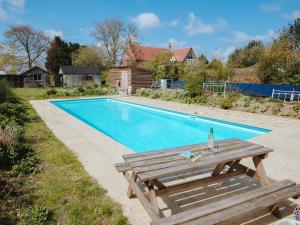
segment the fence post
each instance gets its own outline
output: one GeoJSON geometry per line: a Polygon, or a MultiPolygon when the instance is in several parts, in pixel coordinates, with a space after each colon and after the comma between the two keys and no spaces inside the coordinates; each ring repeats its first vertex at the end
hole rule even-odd
{"type": "Polygon", "coordinates": [[[274,89],[273,87],[272,94],[272,98],[274,98],[274,89]]]}
{"type": "Polygon", "coordinates": [[[226,91],[227,83],[225,81],[224,88],[224,99],[226,96],[226,91]]]}
{"type": "Polygon", "coordinates": [[[294,89],[293,87],[293,91],[290,97],[290,101],[291,103],[294,99],[294,89]]]}

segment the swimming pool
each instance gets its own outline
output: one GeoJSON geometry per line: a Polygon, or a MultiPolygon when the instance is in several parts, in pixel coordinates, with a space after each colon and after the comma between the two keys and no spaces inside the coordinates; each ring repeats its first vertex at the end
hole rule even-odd
{"type": "Polygon", "coordinates": [[[270,131],[270,130],[213,119],[160,109],[108,98],[99,98],[95,99],[70,100],[54,101],[50,102],[77,118],[103,133],[136,152],[143,152],[153,150],[187,145],[206,142],[210,127],[214,127],[215,139],[220,140],[231,138],[237,138],[245,140],[258,136],[270,131]]]}

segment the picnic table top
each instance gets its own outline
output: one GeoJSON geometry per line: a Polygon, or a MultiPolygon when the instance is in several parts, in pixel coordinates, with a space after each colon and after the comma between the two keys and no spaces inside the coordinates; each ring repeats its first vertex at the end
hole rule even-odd
{"type": "Polygon", "coordinates": [[[265,155],[274,150],[257,144],[256,144],[238,139],[226,139],[228,140],[216,141],[217,151],[213,152],[209,150],[206,143],[173,148],[164,150],[141,153],[128,154],[123,156],[124,160],[129,166],[132,171],[136,173],[140,180],[145,181],[186,172],[192,172],[204,168],[218,164],[260,155],[265,155]],[[195,162],[184,158],[179,154],[183,151],[189,151],[201,154],[201,157],[195,162]]]}

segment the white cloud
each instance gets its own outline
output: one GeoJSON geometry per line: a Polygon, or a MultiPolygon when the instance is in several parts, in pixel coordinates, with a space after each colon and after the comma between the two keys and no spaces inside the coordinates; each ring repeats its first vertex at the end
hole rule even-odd
{"type": "Polygon", "coordinates": [[[188,21],[185,27],[185,29],[187,32],[188,36],[192,36],[196,35],[200,33],[210,33],[214,32],[215,29],[213,25],[212,24],[208,24],[204,23],[201,19],[196,17],[194,13],[190,12],[188,16],[188,21]]]}
{"type": "Polygon", "coordinates": [[[220,40],[236,44],[244,43],[253,40],[260,40],[264,42],[267,42],[272,40],[273,39],[278,37],[278,33],[275,32],[271,29],[264,34],[260,34],[252,35],[245,33],[247,32],[239,31],[234,31],[233,33],[233,37],[229,38],[220,38],[220,40]]]}
{"type": "Polygon", "coordinates": [[[230,46],[225,49],[218,49],[212,52],[210,59],[211,59],[215,58],[220,60],[224,62],[227,61],[227,60],[229,56],[236,48],[236,46],[230,46]]]}
{"type": "Polygon", "coordinates": [[[53,28],[49,29],[48,29],[44,31],[44,33],[47,37],[51,39],[51,40],[54,39],[55,36],[59,36],[59,37],[63,38],[63,32],[58,30],[52,29],[53,28]]]}
{"type": "Polygon", "coordinates": [[[140,14],[135,17],[131,18],[131,22],[132,22],[137,25],[138,28],[142,29],[146,29],[159,27],[161,23],[159,18],[155,13],[151,12],[145,12],[140,14]]]}
{"type": "Polygon", "coordinates": [[[289,14],[284,14],[283,17],[285,17],[285,18],[294,20],[295,19],[300,18],[300,10],[295,10],[293,11],[289,14]]]}
{"type": "Polygon", "coordinates": [[[12,6],[18,9],[23,10],[25,4],[25,0],[8,0],[8,1],[11,5],[12,6]]]}
{"type": "Polygon", "coordinates": [[[15,17],[15,16],[23,11],[25,4],[25,0],[0,0],[0,20],[3,21],[8,20],[15,17]]]}
{"type": "Polygon", "coordinates": [[[262,3],[260,6],[261,9],[266,12],[276,12],[280,10],[281,8],[279,2],[273,2],[275,3],[270,3],[268,4],[262,3]]]}
{"type": "Polygon", "coordinates": [[[178,25],[180,21],[179,19],[175,19],[169,22],[169,26],[174,27],[178,26],[178,25]]]}

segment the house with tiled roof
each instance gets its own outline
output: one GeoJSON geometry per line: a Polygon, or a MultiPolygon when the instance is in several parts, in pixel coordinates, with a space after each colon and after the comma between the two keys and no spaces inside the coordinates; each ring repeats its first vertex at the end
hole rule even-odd
{"type": "Polygon", "coordinates": [[[120,64],[122,66],[130,66],[141,67],[145,64],[144,63],[149,61],[155,56],[160,53],[165,51],[167,52],[171,52],[174,56],[173,60],[176,62],[183,63],[191,63],[195,62],[197,57],[192,47],[176,49],[172,50],[170,45],[169,44],[169,48],[160,48],[156,47],[139,45],[133,44],[129,44],[124,53],[120,64]]]}

